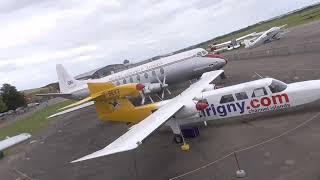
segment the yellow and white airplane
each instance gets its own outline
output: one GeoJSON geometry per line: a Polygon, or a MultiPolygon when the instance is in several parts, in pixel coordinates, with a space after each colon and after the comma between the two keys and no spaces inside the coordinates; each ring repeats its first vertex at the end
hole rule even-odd
{"type": "MultiPolygon", "coordinates": [[[[82,108],[80,106],[89,102],[94,102],[98,116],[101,121],[114,121],[134,124],[129,131],[102,150],[101,150],[72,162],[76,162],[94,158],[128,150],[138,147],[147,136],[164,124],[169,125],[177,135],[181,134],[179,126],[175,122],[177,121],[168,121],[171,119],[188,117],[197,115],[201,111],[208,107],[208,103],[201,100],[193,99],[204,91],[211,90],[215,87],[209,83],[221,75],[225,71],[221,70],[204,73],[201,77],[200,80],[193,84],[179,95],[172,99],[163,101],[140,106],[134,106],[128,99],[128,97],[139,97],[145,87],[142,83],[133,83],[117,86],[112,83],[88,83],[88,87],[91,93],[89,97],[63,108],[67,110],[55,114],[48,117],[49,118],[77,110],[82,108]]],[[[188,149],[188,144],[183,144],[182,148],[188,149]]]]}
{"type": "MultiPolygon", "coordinates": [[[[130,150],[136,148],[142,144],[143,140],[162,125],[166,125],[170,127],[176,137],[181,139],[183,143],[180,149],[185,150],[189,149],[188,144],[185,144],[183,136],[181,132],[180,126],[187,124],[212,120],[219,120],[227,118],[253,114],[274,112],[302,105],[316,101],[320,99],[320,80],[314,80],[299,82],[288,84],[272,78],[265,78],[217,89],[210,83],[222,74],[224,70],[218,70],[205,73],[201,76],[200,80],[193,84],[179,95],[172,99],[164,101],[136,107],[126,97],[132,97],[139,96],[144,88],[144,84],[129,84],[118,86],[108,83],[102,83],[88,84],[91,93],[90,97],[68,106],[62,109],[68,108],[75,109],[80,105],[90,101],[94,101],[100,120],[107,121],[130,122],[135,124],[124,134],[106,147],[102,149],[72,162],[76,162],[130,150]]],[[[58,113],[59,114],[66,113],[71,109],[58,113]]]]}

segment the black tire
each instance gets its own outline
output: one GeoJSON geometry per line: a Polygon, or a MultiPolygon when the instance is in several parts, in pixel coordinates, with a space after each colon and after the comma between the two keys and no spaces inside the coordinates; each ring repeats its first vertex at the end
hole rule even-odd
{"type": "Polygon", "coordinates": [[[182,144],[183,143],[183,139],[181,135],[177,134],[175,134],[173,139],[176,144],[182,144]]]}

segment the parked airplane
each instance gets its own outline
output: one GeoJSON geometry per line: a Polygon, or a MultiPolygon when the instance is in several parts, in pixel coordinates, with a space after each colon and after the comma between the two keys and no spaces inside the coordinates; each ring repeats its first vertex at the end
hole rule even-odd
{"type": "Polygon", "coordinates": [[[27,133],[23,133],[12,137],[10,137],[4,140],[0,141],[0,152],[15,145],[24,141],[32,137],[31,136],[31,135],[27,133]]]}
{"type": "Polygon", "coordinates": [[[259,37],[257,37],[253,39],[249,40],[244,40],[245,48],[251,48],[256,47],[262,44],[270,42],[275,40],[279,40],[285,33],[283,30],[283,28],[287,25],[283,25],[278,27],[273,27],[266,31],[254,34],[259,37]]]}
{"type": "Polygon", "coordinates": [[[248,34],[244,36],[240,37],[239,38],[228,41],[218,44],[214,44],[210,45],[210,46],[214,52],[219,52],[223,50],[230,50],[235,49],[240,47],[240,46],[246,38],[252,37],[257,33],[253,32],[255,33],[248,34]]]}
{"type": "Polygon", "coordinates": [[[199,78],[204,72],[220,69],[227,63],[226,59],[219,55],[214,54],[210,54],[205,50],[201,48],[195,49],[177,54],[135,67],[98,79],[87,80],[79,81],[81,80],[76,80],[69,75],[62,65],[58,65],[56,66],[59,81],[60,93],[38,94],[38,96],[45,96],[62,97],[70,99],[75,99],[77,100],[85,98],[89,96],[89,92],[87,83],[110,82],[114,83],[116,85],[120,85],[130,83],[142,83],[146,86],[144,92],[145,94],[154,93],[162,93],[162,97],[163,99],[165,89],[170,95],[170,91],[167,89],[168,85],[173,84],[195,78],[199,78]]]}
{"type": "MultiPolygon", "coordinates": [[[[180,128],[180,126],[187,124],[212,120],[218,120],[226,118],[254,114],[258,113],[279,111],[285,109],[313,102],[320,99],[320,80],[313,80],[288,84],[272,78],[266,78],[227,87],[217,89],[213,89],[213,84],[208,84],[221,75],[222,70],[204,73],[199,80],[173,99],[137,107],[133,106],[126,97],[129,96],[137,96],[144,85],[138,84],[125,85],[117,87],[111,84],[93,84],[89,85],[92,96],[79,104],[89,101],[95,101],[97,111],[101,120],[106,120],[137,123],[131,127],[129,131],[104,148],[72,162],[76,162],[130,150],[136,148],[142,144],[143,140],[162,125],[168,125],[172,130],[176,137],[180,137],[183,143],[181,149],[186,150],[190,147],[184,141],[180,128]]],[[[75,104],[68,107],[72,107],[80,103],[75,104]]]]}

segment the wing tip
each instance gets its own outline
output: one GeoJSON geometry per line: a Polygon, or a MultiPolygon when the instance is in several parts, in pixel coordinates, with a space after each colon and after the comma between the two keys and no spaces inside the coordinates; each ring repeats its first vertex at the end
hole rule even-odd
{"type": "Polygon", "coordinates": [[[72,164],[75,163],[82,161],[81,158],[79,159],[77,159],[69,162],[72,164]]]}

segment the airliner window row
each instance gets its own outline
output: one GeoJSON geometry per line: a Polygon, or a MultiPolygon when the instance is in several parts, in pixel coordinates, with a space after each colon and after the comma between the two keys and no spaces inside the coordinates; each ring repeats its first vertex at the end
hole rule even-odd
{"type": "Polygon", "coordinates": [[[128,77],[135,76],[137,74],[139,74],[150,71],[150,70],[159,68],[160,67],[164,65],[162,63],[158,63],[153,65],[148,66],[148,68],[144,67],[144,68],[137,69],[136,71],[129,71],[126,73],[125,74],[121,73],[117,75],[114,75],[108,80],[113,81],[120,80],[126,78],[130,78],[128,77]]]}
{"type": "MultiPolygon", "coordinates": [[[[111,81],[117,85],[126,84],[128,82],[133,83],[134,82],[136,81],[132,78],[134,77],[132,76],[128,77],[130,78],[127,78],[122,79],[122,83],[121,84],[120,80],[115,81],[111,81]],[[128,79],[128,81],[126,80],[128,79]]],[[[138,82],[142,81],[141,80],[141,78],[140,74],[138,74],[135,76],[136,78],[135,77],[137,83],[138,82]]],[[[158,75],[164,75],[165,71],[164,68],[161,67],[159,70],[159,72],[160,74],[158,75]]],[[[143,75],[144,78],[147,79],[149,78],[149,74],[147,74],[151,72],[149,70],[147,73],[146,71],[143,75]]],[[[158,76],[157,75],[156,70],[152,70],[150,76],[152,75],[154,77],[158,76]]]]}
{"type": "MultiPolygon", "coordinates": [[[[111,77],[110,77],[109,81],[115,82],[121,80],[125,78],[130,78],[128,77],[133,76],[154,70],[155,70],[160,67],[160,73],[163,74],[164,74],[164,72],[163,67],[166,66],[181,62],[182,61],[184,61],[195,57],[198,55],[194,55],[192,56],[178,60],[179,61],[174,61],[164,65],[159,63],[157,67],[156,65],[153,69],[142,68],[136,71],[127,72],[129,73],[124,75],[122,73],[118,75],[114,75],[111,77]]],[[[204,52],[206,51],[202,52],[205,54],[204,52]]]]}

